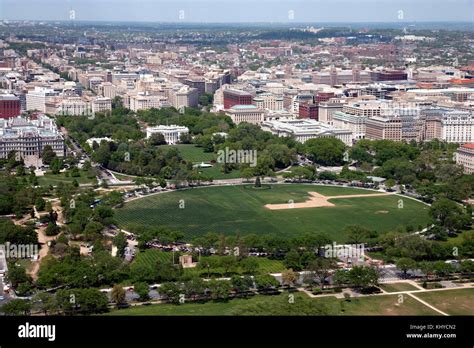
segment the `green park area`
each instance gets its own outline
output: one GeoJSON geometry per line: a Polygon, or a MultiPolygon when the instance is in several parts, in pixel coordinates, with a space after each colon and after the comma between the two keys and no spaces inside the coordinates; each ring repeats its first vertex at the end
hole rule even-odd
{"type": "Polygon", "coordinates": [[[356,225],[382,233],[395,230],[399,227],[410,226],[415,229],[428,223],[428,206],[416,201],[396,195],[332,199],[333,207],[300,208],[277,210],[266,209],[265,204],[273,204],[293,202],[305,202],[309,197],[308,192],[317,192],[326,196],[355,195],[365,195],[375,191],[329,186],[294,184],[278,184],[265,186],[258,190],[249,185],[224,186],[189,189],[150,196],[126,203],[124,207],[117,211],[116,217],[120,226],[128,230],[136,226],[150,227],[159,226],[183,232],[187,238],[199,236],[209,232],[223,233],[228,235],[237,233],[246,234],[271,234],[287,238],[316,233],[325,233],[338,242],[346,242],[345,227],[352,225],[356,225]]]}
{"type": "Polygon", "coordinates": [[[85,172],[79,171],[80,176],[76,177],[73,177],[64,173],[55,174],[48,172],[43,176],[38,176],[38,182],[40,186],[48,186],[50,185],[55,186],[61,183],[71,183],[75,180],[80,184],[93,184],[95,178],[92,179],[87,177],[85,172]]]}
{"type": "Polygon", "coordinates": [[[284,293],[279,295],[258,295],[247,298],[237,298],[223,302],[187,303],[179,305],[169,304],[163,304],[144,306],[138,306],[127,309],[112,311],[106,315],[161,315],[165,316],[198,315],[212,316],[217,315],[239,315],[243,316],[260,315],[358,315],[437,315],[438,313],[412,298],[407,296],[401,304],[396,295],[375,296],[347,299],[338,299],[334,297],[326,297],[313,299],[301,293],[284,293]],[[294,296],[290,302],[290,295],[294,296]]]}
{"type": "MultiPolygon", "coordinates": [[[[154,267],[157,263],[163,263],[169,261],[173,261],[173,252],[164,252],[157,249],[147,249],[138,253],[133,263],[134,267],[136,265],[140,266],[142,265],[154,267]]],[[[263,257],[249,257],[255,260],[258,266],[256,268],[256,273],[263,274],[282,272],[286,268],[281,260],[274,260],[263,257]]],[[[214,267],[215,262],[206,262],[213,258],[218,260],[219,256],[201,256],[199,262],[205,264],[209,263],[211,266],[209,270],[209,274],[212,276],[223,276],[226,274],[226,270],[222,266],[214,267]]],[[[184,269],[185,275],[206,276],[208,273],[208,269],[201,269],[198,267],[193,268],[188,268],[184,269]]],[[[228,273],[239,274],[244,274],[244,270],[237,265],[228,273]]],[[[175,253],[173,262],[178,263],[179,257],[178,253],[175,253]]]]}
{"type": "Polygon", "coordinates": [[[420,289],[408,283],[405,283],[401,282],[399,283],[393,283],[381,284],[380,287],[381,288],[387,292],[391,293],[394,292],[407,291],[420,290],[420,289]]]}
{"type": "Polygon", "coordinates": [[[416,296],[434,306],[440,310],[450,315],[474,315],[474,288],[467,288],[463,289],[431,291],[429,292],[417,293],[416,296]]]}
{"type": "MultiPolygon", "coordinates": [[[[163,145],[159,147],[162,148],[169,149],[173,148],[177,148],[184,160],[191,162],[195,164],[205,163],[210,164],[211,161],[216,160],[216,154],[211,152],[205,152],[203,147],[199,147],[195,145],[191,144],[178,144],[176,145],[163,145]]],[[[216,180],[225,179],[232,179],[241,177],[239,169],[235,170],[228,173],[222,173],[222,164],[218,163],[214,163],[212,167],[206,168],[199,168],[199,171],[203,174],[211,177],[216,180]]]]}

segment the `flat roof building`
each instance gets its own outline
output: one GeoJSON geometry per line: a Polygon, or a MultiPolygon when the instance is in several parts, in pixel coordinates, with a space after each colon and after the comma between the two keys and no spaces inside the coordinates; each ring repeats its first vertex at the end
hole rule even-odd
{"type": "Polygon", "coordinates": [[[230,109],[226,110],[226,115],[230,117],[234,123],[238,125],[243,122],[259,125],[264,121],[265,117],[265,112],[261,109],[257,108],[257,106],[253,105],[233,105],[230,109]]]}
{"type": "Polygon", "coordinates": [[[15,95],[9,94],[2,94],[4,95],[0,95],[0,118],[5,119],[18,116],[21,114],[21,105],[20,98],[16,97],[15,95]]]}
{"type": "Polygon", "coordinates": [[[336,128],[324,123],[309,119],[285,119],[287,120],[279,119],[281,120],[267,121],[263,122],[261,126],[262,130],[271,132],[273,134],[280,136],[294,137],[296,141],[303,143],[310,139],[331,137],[336,138],[344,142],[347,146],[351,146],[353,142],[353,138],[352,131],[340,129],[336,128]]]}
{"type": "Polygon", "coordinates": [[[244,91],[233,89],[227,89],[223,91],[224,107],[224,109],[229,109],[236,105],[251,105],[253,101],[253,96],[249,93],[244,91]]]}

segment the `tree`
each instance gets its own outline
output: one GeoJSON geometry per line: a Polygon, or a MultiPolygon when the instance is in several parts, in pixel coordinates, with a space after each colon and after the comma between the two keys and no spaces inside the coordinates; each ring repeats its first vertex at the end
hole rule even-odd
{"type": "Polygon", "coordinates": [[[88,222],[84,229],[83,234],[87,240],[94,240],[100,237],[100,233],[102,230],[104,226],[100,223],[95,221],[92,221],[88,222]]]}
{"type": "Polygon", "coordinates": [[[210,278],[210,272],[220,266],[220,261],[218,257],[219,256],[213,256],[209,257],[206,257],[201,259],[198,264],[198,269],[202,270],[206,270],[208,278],[210,278]]]}
{"type": "Polygon", "coordinates": [[[445,277],[454,272],[454,269],[452,265],[443,261],[439,261],[434,263],[434,270],[435,274],[439,277],[445,277]]]}
{"type": "Polygon", "coordinates": [[[287,286],[290,287],[294,286],[298,280],[299,278],[299,274],[291,269],[286,269],[288,270],[283,271],[281,275],[282,279],[282,284],[287,286]]]}
{"type": "Polygon", "coordinates": [[[46,237],[47,236],[53,236],[57,235],[60,231],[60,230],[59,226],[55,225],[57,224],[53,222],[49,222],[47,227],[45,230],[46,237]]]}
{"type": "Polygon", "coordinates": [[[196,277],[189,280],[184,283],[184,291],[187,297],[192,299],[193,300],[203,295],[206,288],[206,284],[205,283],[201,278],[197,277],[196,277]]]}
{"type": "Polygon", "coordinates": [[[149,299],[149,292],[150,290],[148,284],[144,282],[138,282],[134,284],[134,291],[139,295],[139,299],[142,301],[145,301],[149,299]]]}
{"type": "Polygon", "coordinates": [[[245,274],[255,274],[257,271],[259,267],[259,264],[256,258],[254,257],[246,257],[240,261],[240,266],[245,274]]]}
{"type": "Polygon", "coordinates": [[[149,141],[149,144],[154,146],[165,145],[167,144],[165,138],[163,134],[159,133],[155,133],[151,135],[148,141],[149,141]]]}
{"type": "Polygon", "coordinates": [[[313,261],[309,263],[307,269],[312,277],[317,280],[320,285],[322,290],[324,287],[326,278],[330,275],[330,273],[335,266],[335,261],[331,259],[319,257],[313,261]]]}
{"type": "Polygon", "coordinates": [[[467,215],[463,207],[459,205],[455,202],[445,198],[442,198],[435,201],[431,206],[429,212],[430,216],[435,219],[436,223],[443,227],[449,231],[455,231],[460,229],[464,226],[471,221],[471,217],[467,215]]]}
{"type": "Polygon", "coordinates": [[[122,286],[118,285],[114,285],[111,292],[111,297],[112,301],[116,303],[118,305],[126,303],[126,293],[122,286]]]}
{"type": "Polygon", "coordinates": [[[256,188],[260,188],[262,186],[260,176],[257,176],[255,183],[255,185],[254,185],[256,188]]]}
{"type": "Polygon", "coordinates": [[[237,266],[237,259],[233,256],[224,256],[220,257],[220,264],[223,269],[224,269],[224,273],[227,274],[231,271],[234,271],[237,266]]]}
{"type": "Polygon", "coordinates": [[[401,258],[396,261],[396,267],[402,271],[404,275],[404,277],[406,277],[409,270],[413,270],[415,269],[417,265],[415,261],[413,259],[406,257],[402,258],[401,258]]]}
{"type": "Polygon", "coordinates": [[[347,226],[344,230],[346,233],[348,237],[349,243],[358,244],[364,242],[366,242],[367,238],[368,238],[369,232],[368,230],[362,227],[356,225],[347,226]]]}
{"type": "Polygon", "coordinates": [[[373,267],[359,266],[355,266],[348,272],[348,276],[349,282],[355,287],[366,288],[375,287],[378,283],[378,279],[379,275],[377,270],[373,267]]]}
{"type": "Polygon", "coordinates": [[[469,275],[472,275],[474,272],[474,261],[468,260],[463,260],[460,265],[460,269],[461,273],[469,275]]]}
{"type": "Polygon", "coordinates": [[[58,306],[57,304],[55,295],[51,294],[47,292],[40,292],[33,297],[32,302],[34,305],[35,309],[44,313],[44,315],[53,314],[58,311],[58,306]]]}
{"type": "Polygon", "coordinates": [[[55,157],[56,159],[56,153],[55,153],[50,145],[45,145],[43,149],[42,156],[41,155],[43,163],[47,165],[51,164],[52,161],[55,157]]]}
{"type": "Polygon", "coordinates": [[[25,267],[13,261],[9,263],[8,267],[8,271],[6,275],[6,279],[11,283],[14,288],[18,287],[20,284],[25,283],[31,283],[32,281],[31,277],[26,273],[26,271],[25,267]]]}
{"type": "Polygon", "coordinates": [[[218,280],[212,279],[208,284],[208,288],[211,294],[211,298],[214,300],[219,300],[224,301],[228,299],[231,291],[232,289],[232,285],[230,281],[226,280],[218,280]]]}
{"type": "Polygon", "coordinates": [[[426,261],[422,261],[418,263],[418,267],[424,275],[425,276],[425,280],[428,280],[430,276],[433,272],[434,270],[434,266],[432,262],[426,261]]]}
{"type": "Polygon", "coordinates": [[[53,174],[59,174],[61,170],[63,167],[63,160],[57,157],[55,157],[51,160],[50,164],[50,168],[53,174]]]}
{"type": "Polygon", "coordinates": [[[253,282],[252,278],[248,276],[242,277],[238,275],[234,275],[233,277],[232,275],[231,281],[233,289],[236,293],[244,293],[248,292],[251,287],[253,286],[253,282]]]}
{"type": "Polygon", "coordinates": [[[46,202],[42,197],[38,197],[35,201],[35,206],[37,211],[43,211],[45,210],[46,202]]]}
{"type": "Polygon", "coordinates": [[[391,179],[387,179],[384,184],[386,188],[390,190],[391,188],[395,186],[396,183],[395,180],[391,179]]]}
{"type": "Polygon", "coordinates": [[[1,307],[0,306],[0,311],[7,315],[19,316],[20,315],[27,315],[29,314],[31,310],[31,306],[30,302],[25,300],[19,299],[15,299],[5,304],[1,307]]]}
{"type": "Polygon", "coordinates": [[[249,167],[242,170],[241,173],[242,178],[244,178],[246,182],[250,181],[250,179],[254,177],[254,170],[250,167],[249,167]]]}
{"type": "Polygon", "coordinates": [[[340,140],[336,138],[317,138],[315,139],[310,139],[305,142],[305,151],[308,157],[314,162],[321,165],[328,166],[336,166],[344,164],[344,155],[346,147],[344,143],[340,140]]]}
{"type": "Polygon", "coordinates": [[[255,284],[258,290],[263,291],[267,291],[276,288],[280,286],[280,284],[277,279],[276,279],[272,276],[268,274],[263,274],[265,275],[258,275],[254,277],[255,284]]]}
{"type": "Polygon", "coordinates": [[[292,269],[296,271],[300,271],[302,268],[301,260],[301,256],[298,251],[294,250],[290,250],[286,255],[284,261],[285,266],[292,269]]]}
{"type": "Polygon", "coordinates": [[[154,265],[147,263],[141,263],[133,262],[130,267],[130,275],[133,281],[138,282],[145,282],[149,283],[154,282],[158,280],[158,271],[154,265]]]}
{"type": "Polygon", "coordinates": [[[80,312],[84,314],[99,313],[107,311],[108,299],[106,294],[101,292],[97,289],[93,288],[85,288],[81,289],[72,289],[65,291],[69,291],[68,299],[70,302],[71,294],[75,295],[77,307],[80,311],[80,312]]]}
{"type": "Polygon", "coordinates": [[[176,304],[180,303],[180,299],[183,294],[183,290],[181,284],[172,282],[167,282],[169,283],[163,283],[160,288],[160,294],[162,295],[171,302],[176,304]]]}
{"type": "Polygon", "coordinates": [[[349,276],[349,272],[348,271],[343,269],[340,269],[335,271],[332,277],[332,281],[335,285],[339,286],[343,286],[349,284],[350,282],[349,276]]]}
{"type": "Polygon", "coordinates": [[[114,237],[113,242],[114,246],[118,247],[117,248],[117,256],[123,258],[125,254],[125,249],[128,245],[127,237],[126,237],[125,233],[121,232],[120,232],[114,237]]]}

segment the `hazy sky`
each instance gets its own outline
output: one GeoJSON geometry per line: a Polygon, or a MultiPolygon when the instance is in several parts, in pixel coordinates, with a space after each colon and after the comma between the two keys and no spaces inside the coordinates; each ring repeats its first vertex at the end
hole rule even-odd
{"type": "Polygon", "coordinates": [[[179,22],[324,22],[385,22],[408,21],[474,21],[474,0],[0,0],[0,19],[57,20],[68,20],[71,8],[75,11],[76,20],[179,22]]]}

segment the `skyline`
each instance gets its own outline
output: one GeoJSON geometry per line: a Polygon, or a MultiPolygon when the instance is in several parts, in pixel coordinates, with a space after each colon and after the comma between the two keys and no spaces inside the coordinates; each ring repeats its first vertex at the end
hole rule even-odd
{"type": "Polygon", "coordinates": [[[360,1],[344,0],[325,1],[317,0],[262,0],[255,2],[248,0],[199,0],[195,1],[185,0],[174,1],[166,0],[138,0],[134,1],[118,0],[84,0],[80,2],[76,0],[61,1],[57,0],[44,0],[40,2],[29,0],[0,0],[0,18],[4,20],[17,20],[62,21],[71,20],[71,10],[76,21],[137,22],[196,23],[329,23],[344,22],[348,23],[381,22],[395,23],[400,22],[447,22],[452,21],[467,22],[474,21],[474,0],[437,0],[433,1],[423,0],[414,1],[400,0],[395,2],[386,0],[364,0],[360,1]],[[307,11],[313,7],[316,11],[307,11]]]}

